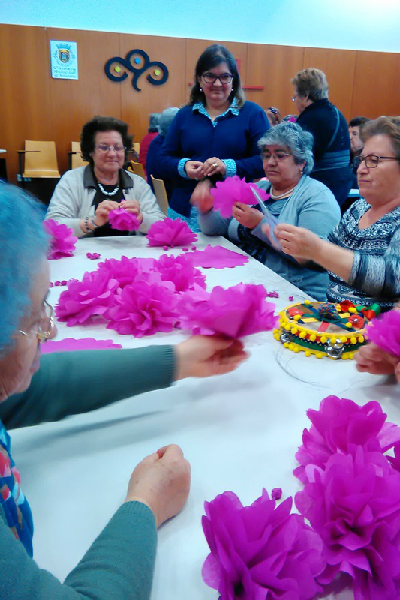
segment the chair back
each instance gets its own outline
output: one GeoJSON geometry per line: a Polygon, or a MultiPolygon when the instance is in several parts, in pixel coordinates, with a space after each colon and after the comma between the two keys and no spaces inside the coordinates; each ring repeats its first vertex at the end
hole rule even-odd
{"type": "Polygon", "coordinates": [[[89,164],[87,160],[86,162],[82,157],[80,145],[80,144],[81,143],[72,141],[71,144],[71,169],[75,169],[79,167],[86,166],[89,164]]]}
{"type": "Polygon", "coordinates": [[[23,175],[24,178],[60,178],[60,174],[57,161],[56,150],[56,146],[54,141],[39,141],[25,140],[25,165],[23,175]]]}
{"type": "Polygon", "coordinates": [[[164,182],[163,180],[154,178],[151,174],[152,182],[156,198],[161,210],[166,214],[169,204],[164,182]]]}
{"type": "Polygon", "coordinates": [[[143,178],[144,179],[146,179],[144,171],[142,164],[137,162],[131,161],[131,168],[128,170],[131,170],[134,174],[139,176],[143,178]]]}
{"type": "Polygon", "coordinates": [[[140,143],[139,142],[133,143],[133,149],[135,153],[136,153],[138,157],[140,153],[140,143]]]}

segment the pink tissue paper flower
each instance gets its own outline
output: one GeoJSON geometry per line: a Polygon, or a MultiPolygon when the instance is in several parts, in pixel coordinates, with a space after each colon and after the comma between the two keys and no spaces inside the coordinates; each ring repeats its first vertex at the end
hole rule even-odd
{"type": "Polygon", "coordinates": [[[226,268],[233,268],[237,266],[242,266],[248,262],[249,257],[245,255],[228,249],[218,245],[216,246],[208,245],[203,251],[196,250],[185,255],[186,259],[191,261],[192,265],[207,268],[214,268],[219,269],[226,268]]]}
{"type": "Polygon", "coordinates": [[[109,307],[113,304],[115,292],[118,287],[118,281],[101,271],[86,272],[83,277],[82,281],[72,280],[68,283],[68,288],[60,296],[58,304],[56,307],[56,316],[61,321],[66,321],[68,326],[72,326],[78,324],[82,324],[94,315],[103,315],[109,307]]]}
{"type": "Polygon", "coordinates": [[[142,277],[143,273],[147,272],[153,269],[156,262],[156,259],[149,259],[127,258],[126,256],[122,256],[120,260],[116,259],[108,259],[98,265],[98,271],[104,273],[109,277],[118,281],[119,287],[124,287],[127,285],[131,284],[142,277]]]}
{"type": "Polygon", "coordinates": [[[377,318],[373,319],[366,330],[368,339],[385,351],[400,358],[400,309],[395,309],[381,315],[377,318]]]}
{"type": "Polygon", "coordinates": [[[116,230],[127,231],[138,230],[141,224],[136,215],[126,210],[122,207],[120,207],[111,211],[108,216],[108,220],[112,228],[116,230]]]}
{"type": "Polygon", "coordinates": [[[316,579],[323,585],[329,584],[340,574],[345,574],[353,580],[354,600],[393,600],[400,597],[400,473],[391,467],[385,456],[378,452],[369,452],[359,445],[353,454],[336,453],[329,458],[324,469],[315,468],[313,479],[306,484],[304,490],[296,494],[296,505],[301,514],[307,519],[316,533],[320,535],[324,545],[323,556],[327,563],[324,573],[316,579]]]}
{"type": "Polygon", "coordinates": [[[41,353],[44,354],[73,351],[105,349],[114,348],[122,348],[121,344],[116,344],[111,340],[100,340],[92,338],[82,338],[78,339],[72,338],[66,338],[62,340],[50,340],[41,345],[41,353]]]}
{"type": "Polygon", "coordinates": [[[195,285],[205,289],[206,286],[205,277],[199,269],[197,269],[183,256],[173,257],[175,256],[162,255],[155,264],[155,269],[160,273],[162,281],[168,281],[174,284],[176,292],[183,292],[194,288],[195,285]]]}
{"type": "Polygon", "coordinates": [[[325,568],[325,563],[322,558],[322,542],[299,514],[291,514],[292,498],[287,499],[275,508],[275,503],[264,489],[262,495],[250,506],[244,508],[238,497],[232,492],[225,492],[217,497],[211,502],[205,504],[206,515],[202,519],[203,530],[211,552],[204,562],[202,573],[203,579],[209,587],[218,590],[221,600],[309,600],[322,590],[315,579],[325,568]]]}
{"type": "Polygon", "coordinates": [[[216,183],[216,187],[210,190],[214,200],[214,209],[218,210],[223,218],[227,218],[232,216],[232,208],[235,203],[240,202],[252,206],[257,205],[257,200],[252,190],[255,189],[262,201],[263,200],[267,200],[268,196],[265,191],[260,188],[253,183],[249,183],[235,175],[232,177],[227,177],[224,181],[216,183]]]}
{"type": "Polygon", "coordinates": [[[266,291],[263,285],[239,284],[227,289],[217,286],[209,293],[200,289],[189,291],[183,294],[179,303],[180,323],[182,328],[191,330],[194,334],[210,335],[217,334],[224,335],[230,338],[235,339],[263,331],[268,331],[277,326],[278,317],[274,315],[275,304],[266,301],[266,291]]]}
{"type": "Polygon", "coordinates": [[[182,246],[186,246],[190,245],[197,240],[197,235],[191,231],[187,223],[180,219],[175,220],[168,218],[155,222],[150,228],[147,234],[148,242],[148,246],[165,246],[169,247],[182,246]]]}
{"type": "Polygon", "coordinates": [[[146,277],[120,289],[116,293],[114,306],[107,312],[106,317],[109,321],[106,328],[113,329],[123,335],[132,335],[136,337],[141,337],[159,332],[170,332],[177,322],[176,301],[175,289],[172,283],[162,281],[159,273],[148,273],[146,277]]]}
{"type": "Polygon", "coordinates": [[[295,475],[305,484],[313,476],[313,472],[316,467],[323,469],[332,454],[338,452],[345,453],[350,452],[355,446],[362,446],[371,451],[385,452],[394,446],[394,444],[400,441],[400,428],[392,423],[386,423],[386,415],[377,401],[371,401],[361,407],[351,400],[334,396],[329,396],[322,400],[318,411],[308,409],[307,414],[312,423],[310,429],[304,429],[302,437],[303,444],[299,448],[296,454],[296,458],[301,465],[293,471],[295,475]]]}
{"type": "Polygon", "coordinates": [[[48,234],[51,236],[51,242],[47,258],[50,260],[57,260],[65,257],[69,257],[73,256],[74,251],[77,238],[71,228],[64,224],[60,224],[56,221],[52,219],[43,221],[43,225],[48,234]]]}

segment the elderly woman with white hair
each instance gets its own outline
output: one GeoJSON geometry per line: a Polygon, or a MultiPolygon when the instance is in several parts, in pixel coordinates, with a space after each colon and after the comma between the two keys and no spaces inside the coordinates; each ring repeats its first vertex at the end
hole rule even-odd
{"type": "MultiPolygon", "coordinates": [[[[312,231],[319,237],[325,239],[340,220],[340,210],[332,193],[323,184],[310,178],[309,174],[313,167],[312,144],[312,135],[304,131],[296,123],[282,123],[270,129],[259,141],[258,145],[262,153],[263,167],[268,181],[260,181],[257,185],[270,194],[265,205],[279,223],[289,223],[312,231]]],[[[208,235],[224,235],[252,256],[317,300],[325,300],[329,274],[311,261],[299,261],[285,255],[262,229],[264,218],[260,206],[251,207],[241,203],[234,204],[232,218],[222,218],[219,212],[213,210],[213,196],[195,197],[199,212],[199,224],[202,232],[208,235]]]]}

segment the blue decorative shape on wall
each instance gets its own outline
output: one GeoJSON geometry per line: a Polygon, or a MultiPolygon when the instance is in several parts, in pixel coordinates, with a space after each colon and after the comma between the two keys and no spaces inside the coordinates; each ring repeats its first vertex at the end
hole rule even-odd
{"type": "Polygon", "coordinates": [[[125,58],[116,56],[109,59],[104,66],[105,73],[110,80],[116,82],[123,82],[128,76],[128,71],[133,73],[132,80],[132,85],[136,91],[141,91],[137,84],[139,77],[150,68],[154,68],[153,74],[158,76],[162,71],[162,77],[159,79],[154,78],[150,72],[146,78],[152,85],[158,86],[163,84],[167,81],[169,74],[167,67],[162,63],[158,61],[150,61],[148,54],[141,49],[136,49],[127,53],[125,58]],[[132,64],[132,59],[135,64],[141,66],[137,67],[132,64]],[[114,72],[111,70],[114,64],[114,72]]]}

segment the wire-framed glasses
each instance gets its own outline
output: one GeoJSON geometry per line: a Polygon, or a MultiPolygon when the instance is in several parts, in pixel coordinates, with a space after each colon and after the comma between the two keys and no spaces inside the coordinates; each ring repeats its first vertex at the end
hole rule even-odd
{"type": "Polygon", "coordinates": [[[276,151],[272,153],[268,151],[264,151],[262,154],[262,159],[266,161],[271,160],[269,159],[273,158],[278,161],[282,161],[283,160],[287,157],[291,155],[292,154],[283,150],[276,150],[276,151]]]}
{"type": "Polygon", "coordinates": [[[125,152],[126,148],[122,145],[118,144],[110,145],[103,143],[101,144],[96,145],[96,149],[103,153],[107,153],[113,149],[116,153],[120,153],[125,152]]]}
{"type": "Polygon", "coordinates": [[[399,159],[395,157],[377,156],[379,155],[369,154],[371,155],[364,156],[360,155],[360,156],[354,158],[353,163],[356,168],[358,168],[364,160],[366,168],[376,168],[381,160],[394,160],[399,161],[399,159]]]}
{"type": "Polygon", "coordinates": [[[29,331],[25,331],[21,330],[17,331],[22,335],[31,339],[36,336],[39,341],[42,342],[47,341],[51,336],[54,325],[54,310],[52,306],[45,300],[43,304],[41,315],[39,320],[31,327],[29,331]]]}

